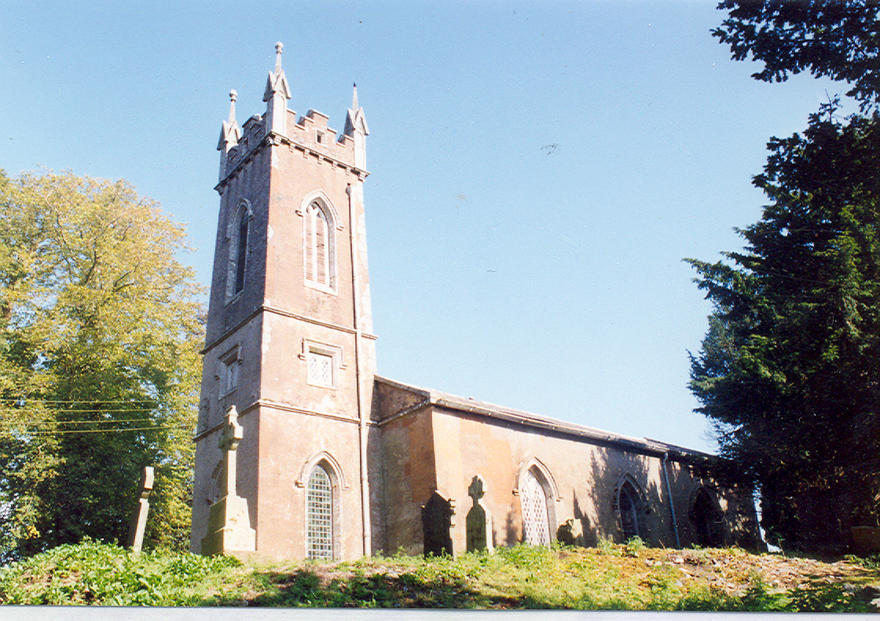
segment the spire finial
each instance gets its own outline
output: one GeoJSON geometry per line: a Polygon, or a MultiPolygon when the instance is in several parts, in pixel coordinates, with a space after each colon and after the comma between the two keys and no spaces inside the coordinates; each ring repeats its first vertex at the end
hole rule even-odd
{"type": "Polygon", "coordinates": [[[353,83],[353,91],[352,110],[357,110],[358,108],[358,100],[357,87],[356,83],[353,83]]]}
{"type": "Polygon", "coordinates": [[[282,69],[282,59],[283,43],[279,41],[275,45],[276,55],[275,70],[276,76],[282,69]]]}
{"type": "Polygon", "coordinates": [[[228,120],[230,124],[236,121],[235,116],[236,112],[235,108],[235,104],[237,100],[237,91],[233,88],[229,93],[230,103],[230,107],[229,116],[228,120]]]}

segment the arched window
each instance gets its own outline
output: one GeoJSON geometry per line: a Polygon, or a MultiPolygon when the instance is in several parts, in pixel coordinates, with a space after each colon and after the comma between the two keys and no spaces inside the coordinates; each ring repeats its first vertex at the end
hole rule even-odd
{"type": "Polygon", "coordinates": [[[327,472],[321,465],[317,465],[312,471],[307,484],[306,531],[307,547],[307,559],[332,559],[334,555],[333,542],[334,538],[333,527],[333,487],[331,479],[327,472]]]}
{"type": "Polygon", "coordinates": [[[723,545],[723,513],[710,493],[702,486],[697,493],[688,516],[695,526],[697,544],[706,547],[717,547],[723,545]]]}
{"type": "Polygon", "coordinates": [[[242,201],[230,222],[227,235],[229,243],[227,283],[227,299],[232,298],[244,289],[248,249],[249,225],[252,214],[246,201],[242,201]]]}
{"type": "Polygon", "coordinates": [[[234,293],[240,292],[244,286],[244,281],[248,239],[248,219],[246,211],[242,210],[239,218],[236,254],[236,265],[235,276],[234,293]]]}
{"type": "Polygon", "coordinates": [[[335,246],[334,225],[330,211],[318,200],[313,200],[306,209],[304,216],[304,253],[305,277],[306,281],[321,288],[334,289],[336,284],[335,265],[335,246]]]}
{"type": "Polygon", "coordinates": [[[618,498],[618,507],[623,541],[626,541],[634,537],[641,536],[642,530],[639,519],[639,509],[641,504],[639,498],[638,493],[630,482],[626,481],[619,489],[618,498]]]}
{"type": "Polygon", "coordinates": [[[523,519],[524,541],[532,545],[550,545],[550,532],[547,496],[545,490],[531,469],[523,473],[519,490],[523,519]]]}

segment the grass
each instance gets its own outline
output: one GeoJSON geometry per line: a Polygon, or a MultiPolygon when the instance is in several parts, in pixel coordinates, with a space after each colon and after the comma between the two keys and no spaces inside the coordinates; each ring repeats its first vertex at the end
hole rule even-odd
{"type": "Polygon", "coordinates": [[[603,542],[596,548],[516,546],[497,550],[494,554],[471,553],[453,557],[377,557],[350,562],[240,562],[235,559],[159,551],[134,554],[112,545],[90,541],[59,547],[0,569],[0,604],[65,605],[238,606],[412,608],[475,608],[508,609],[539,608],[653,610],[864,612],[879,610],[871,601],[880,598],[880,567],[875,559],[848,557],[832,563],[769,554],[753,555],[736,548],[688,550],[651,549],[638,540],[621,545],[603,542]]]}

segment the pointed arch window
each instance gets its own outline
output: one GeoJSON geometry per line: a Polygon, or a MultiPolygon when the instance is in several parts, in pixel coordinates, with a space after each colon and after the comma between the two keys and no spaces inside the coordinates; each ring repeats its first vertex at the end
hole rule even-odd
{"type": "Polygon", "coordinates": [[[523,473],[520,488],[520,496],[523,519],[523,525],[524,541],[531,545],[542,545],[546,546],[550,544],[550,534],[547,495],[539,480],[530,469],[523,473]]]}
{"type": "Polygon", "coordinates": [[[312,200],[304,212],[304,253],[305,279],[307,283],[317,288],[332,291],[336,288],[335,242],[335,225],[330,210],[319,200],[312,200]]]}
{"type": "Polygon", "coordinates": [[[621,532],[623,541],[627,541],[632,538],[641,536],[642,530],[639,518],[639,508],[641,505],[638,494],[632,484],[628,480],[620,487],[618,499],[618,508],[621,527],[621,532]]]}
{"type": "Polygon", "coordinates": [[[229,242],[227,281],[227,299],[231,299],[243,291],[245,283],[249,240],[249,225],[252,217],[252,213],[247,202],[243,200],[231,220],[227,230],[227,238],[229,242]]]}
{"type": "Polygon", "coordinates": [[[334,555],[333,543],[334,539],[333,488],[331,478],[322,465],[316,465],[308,479],[307,488],[306,526],[307,552],[307,559],[332,559],[334,555]]]}
{"type": "Polygon", "coordinates": [[[694,525],[696,542],[699,546],[710,547],[717,547],[723,545],[723,513],[713,495],[701,486],[697,493],[688,516],[694,525]]]}

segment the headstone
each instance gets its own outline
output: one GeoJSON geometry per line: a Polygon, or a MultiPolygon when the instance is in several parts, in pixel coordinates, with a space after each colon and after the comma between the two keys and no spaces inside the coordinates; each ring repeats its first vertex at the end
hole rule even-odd
{"type": "Polygon", "coordinates": [[[432,554],[436,556],[453,553],[450,530],[453,525],[451,518],[454,513],[454,501],[443,497],[436,489],[426,504],[421,507],[422,517],[424,552],[425,556],[432,554]]]}
{"type": "Polygon", "coordinates": [[[138,502],[133,513],[130,525],[127,541],[127,545],[135,552],[141,552],[145,528],[149,507],[148,498],[153,488],[154,478],[154,469],[150,466],[146,466],[143,471],[139,487],[138,502]]]}
{"type": "Polygon", "coordinates": [[[468,495],[472,498],[473,504],[466,517],[466,551],[475,551],[488,550],[490,553],[494,551],[492,521],[490,512],[480,504],[480,500],[485,494],[486,490],[483,480],[478,476],[474,476],[468,489],[468,495]]]}
{"type": "Polygon", "coordinates": [[[562,523],[557,530],[556,537],[559,542],[566,545],[570,545],[585,546],[582,523],[581,519],[569,518],[562,523]]]}
{"type": "Polygon", "coordinates": [[[205,554],[233,554],[253,552],[255,548],[255,531],[250,526],[247,503],[245,499],[238,496],[236,490],[236,450],[243,437],[243,428],[237,421],[237,411],[234,405],[227,409],[226,423],[218,443],[222,453],[223,470],[221,484],[221,497],[209,507],[209,513],[207,535],[201,540],[201,552],[205,554]]]}

